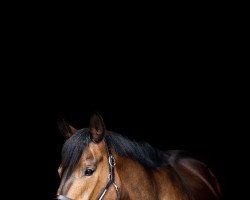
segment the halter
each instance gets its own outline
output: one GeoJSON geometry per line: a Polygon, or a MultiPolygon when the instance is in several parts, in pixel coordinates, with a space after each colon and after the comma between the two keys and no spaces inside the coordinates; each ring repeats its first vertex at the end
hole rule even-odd
{"type": "Polygon", "coordinates": [[[109,188],[112,185],[112,183],[115,188],[117,196],[116,200],[120,200],[120,193],[119,188],[115,182],[114,168],[116,164],[115,162],[115,158],[112,156],[110,146],[108,142],[106,140],[107,151],[108,155],[109,167],[109,172],[108,181],[106,185],[97,199],[98,200],[102,200],[109,188]]]}
{"type": "MultiPolygon", "coordinates": [[[[113,157],[111,153],[111,149],[109,143],[105,140],[106,141],[107,151],[108,156],[109,170],[108,181],[106,185],[103,189],[101,193],[97,199],[98,200],[102,200],[106,193],[110,187],[112,185],[113,185],[116,191],[117,196],[116,200],[120,200],[120,189],[115,182],[114,168],[116,164],[115,162],[115,158],[113,157]]],[[[71,199],[61,195],[60,195],[56,197],[58,198],[56,199],[61,200],[71,200],[71,199]]]]}

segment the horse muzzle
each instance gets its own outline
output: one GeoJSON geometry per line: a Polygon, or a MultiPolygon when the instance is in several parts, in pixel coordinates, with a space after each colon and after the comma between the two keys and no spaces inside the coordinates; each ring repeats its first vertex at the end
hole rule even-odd
{"type": "Polygon", "coordinates": [[[58,200],[73,200],[69,198],[61,195],[59,195],[55,198],[58,200]]]}

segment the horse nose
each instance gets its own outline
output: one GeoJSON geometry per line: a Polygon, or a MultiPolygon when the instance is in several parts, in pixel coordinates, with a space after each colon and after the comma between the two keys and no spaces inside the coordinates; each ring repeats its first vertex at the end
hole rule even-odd
{"type": "Polygon", "coordinates": [[[69,198],[62,195],[58,195],[56,199],[59,200],[73,200],[69,198]]]}

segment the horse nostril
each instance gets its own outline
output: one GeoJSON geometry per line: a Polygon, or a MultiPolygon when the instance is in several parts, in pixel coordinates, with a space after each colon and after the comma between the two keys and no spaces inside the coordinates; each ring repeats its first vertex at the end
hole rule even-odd
{"type": "Polygon", "coordinates": [[[61,200],[73,200],[69,198],[61,195],[58,195],[56,199],[61,200]]]}

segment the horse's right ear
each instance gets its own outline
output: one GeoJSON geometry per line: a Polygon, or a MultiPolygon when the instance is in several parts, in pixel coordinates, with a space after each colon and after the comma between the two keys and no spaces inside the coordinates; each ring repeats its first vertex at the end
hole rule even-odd
{"type": "Polygon", "coordinates": [[[89,129],[91,138],[93,142],[98,143],[103,139],[106,131],[105,125],[103,119],[99,113],[96,112],[92,114],[90,118],[90,122],[89,129]]]}
{"type": "Polygon", "coordinates": [[[71,137],[77,130],[78,129],[76,129],[68,123],[67,122],[64,118],[60,117],[58,117],[57,123],[59,131],[63,134],[64,138],[67,139],[71,137]]]}

